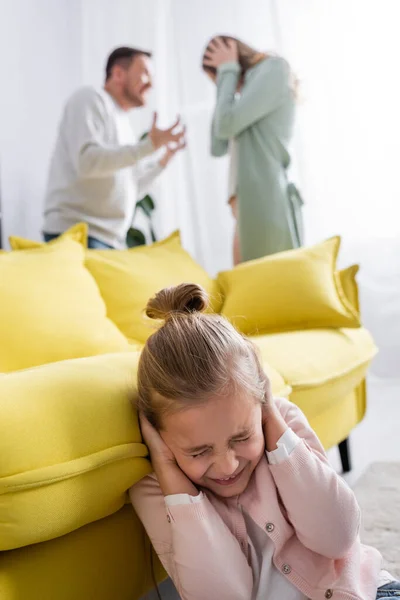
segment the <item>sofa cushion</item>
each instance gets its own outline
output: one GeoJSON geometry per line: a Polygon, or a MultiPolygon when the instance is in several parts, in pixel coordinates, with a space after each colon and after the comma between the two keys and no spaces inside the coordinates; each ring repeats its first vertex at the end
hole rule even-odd
{"type": "Polygon", "coordinates": [[[342,270],[337,272],[342,288],[347,299],[358,314],[359,311],[359,298],[358,287],[356,279],[359,269],[359,265],[352,265],[342,270]]]}
{"type": "Polygon", "coordinates": [[[113,513],[122,507],[126,499],[126,490],[151,470],[146,448],[142,443],[136,415],[132,409],[130,398],[135,381],[138,353],[123,353],[61,362],[0,376],[0,550],[11,549],[55,538],[113,513]]]}
{"type": "Polygon", "coordinates": [[[376,348],[370,335],[363,327],[355,329],[323,329],[262,335],[252,338],[261,351],[263,358],[282,375],[283,379],[292,389],[290,399],[302,409],[306,415],[310,419],[327,409],[331,403],[337,402],[359,385],[365,376],[369,364],[376,353],[376,348]]]}
{"type": "Polygon", "coordinates": [[[84,266],[84,249],[79,243],[70,239],[66,239],[58,243],[31,250],[22,250],[18,252],[6,252],[0,255],[0,372],[7,372],[61,360],[110,352],[129,351],[128,342],[118,329],[106,316],[106,308],[95,281],[84,266]]]}
{"type": "Polygon", "coordinates": [[[148,300],[163,288],[186,282],[193,282],[202,285],[210,295],[212,305],[211,310],[217,312],[221,309],[222,301],[217,283],[206,272],[181,246],[179,231],[165,239],[148,246],[142,246],[127,250],[87,250],[86,266],[95,279],[98,285],[107,307],[107,314],[128,339],[144,342],[154,331],[155,325],[154,320],[146,319],[144,312],[148,300]]]}
{"type": "MultiPolygon", "coordinates": [[[[88,225],[85,223],[77,223],[62,234],[57,238],[52,239],[48,244],[54,244],[66,239],[71,239],[76,241],[87,248],[88,236],[88,225]]],[[[14,250],[20,250],[38,248],[42,247],[46,244],[43,242],[35,241],[15,236],[10,236],[9,239],[10,247],[14,250]]]]}
{"type": "Polygon", "coordinates": [[[34,545],[2,553],[0,559],[0,599],[5,600],[93,600],[137,600],[153,587],[151,562],[153,562],[154,577],[159,581],[165,578],[165,574],[155,553],[151,556],[150,543],[141,524],[130,505],[126,505],[115,514],[90,524],[59,538],[34,545]]]}
{"type": "Polygon", "coordinates": [[[360,321],[358,313],[348,301],[342,288],[340,278],[336,273],[336,260],[341,239],[337,237],[308,248],[301,248],[280,253],[240,264],[233,269],[219,274],[218,279],[225,297],[222,314],[228,318],[244,333],[254,335],[258,333],[300,330],[321,327],[360,327],[360,321]]]}

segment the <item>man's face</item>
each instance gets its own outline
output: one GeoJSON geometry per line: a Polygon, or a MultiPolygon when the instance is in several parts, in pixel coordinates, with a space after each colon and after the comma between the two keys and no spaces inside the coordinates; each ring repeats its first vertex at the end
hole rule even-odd
{"type": "Polygon", "coordinates": [[[147,101],[147,96],[152,86],[152,63],[150,58],[144,55],[138,55],[133,58],[128,68],[124,70],[122,81],[122,85],[123,93],[127,101],[134,107],[140,107],[145,105],[147,101]]]}

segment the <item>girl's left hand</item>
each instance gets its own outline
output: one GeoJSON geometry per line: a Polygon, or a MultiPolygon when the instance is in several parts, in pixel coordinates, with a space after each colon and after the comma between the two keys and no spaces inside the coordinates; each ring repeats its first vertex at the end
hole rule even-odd
{"type": "Polygon", "coordinates": [[[262,406],[262,424],[264,435],[266,448],[269,453],[277,448],[277,442],[288,427],[275,403],[272,393],[269,380],[267,378],[266,383],[265,402],[262,406]]]}
{"type": "Polygon", "coordinates": [[[215,38],[210,44],[207,49],[203,64],[206,66],[217,68],[223,64],[231,62],[238,62],[238,53],[237,42],[233,40],[224,41],[220,38],[215,38]]]}
{"type": "Polygon", "coordinates": [[[271,388],[270,380],[266,377],[265,384],[265,395],[264,402],[262,405],[262,421],[263,427],[265,426],[267,421],[272,415],[276,413],[277,409],[275,403],[271,388]]]}

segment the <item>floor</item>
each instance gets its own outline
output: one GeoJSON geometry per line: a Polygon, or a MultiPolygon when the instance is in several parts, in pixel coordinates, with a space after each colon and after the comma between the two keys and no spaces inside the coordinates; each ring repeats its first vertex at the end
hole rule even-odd
{"type": "MultiPolygon", "coordinates": [[[[352,433],[350,438],[352,462],[352,471],[344,476],[349,485],[352,486],[372,462],[383,461],[400,461],[400,380],[371,377],[368,382],[368,410],[365,418],[352,433]]],[[[171,583],[167,580],[160,588],[162,600],[180,600],[171,583]]],[[[336,470],[340,472],[340,460],[337,448],[333,448],[328,453],[329,460],[336,470]]],[[[149,594],[145,600],[158,600],[157,594],[149,594]]]]}

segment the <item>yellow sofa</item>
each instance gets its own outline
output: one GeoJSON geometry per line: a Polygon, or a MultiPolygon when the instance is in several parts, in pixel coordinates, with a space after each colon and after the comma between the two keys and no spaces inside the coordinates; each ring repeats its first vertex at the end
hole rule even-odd
{"type": "MultiPolygon", "coordinates": [[[[126,490],[151,470],[131,402],[142,338],[109,350],[109,322],[95,356],[75,357],[72,337],[67,344],[72,360],[61,360],[49,346],[47,364],[37,366],[27,350],[23,350],[23,369],[0,374],[0,600],[7,600],[112,600],[132,600],[140,598],[165,576],[143,530],[127,500],[126,490]],[[30,359],[33,368],[25,368],[30,359]]],[[[353,326],[347,328],[327,327],[259,334],[252,338],[259,347],[275,395],[287,396],[303,409],[326,448],[340,444],[345,464],[345,442],[351,431],[363,418],[366,406],[364,378],[376,347],[365,328],[353,326]]],[[[214,308],[221,310],[225,301],[212,280],[182,251],[176,237],[171,240],[140,251],[134,259],[145,275],[139,293],[146,293],[149,277],[157,271],[159,280],[150,282],[155,288],[189,279],[200,281],[214,297],[214,308]],[[167,256],[167,261],[159,270],[150,268],[167,256]],[[167,274],[167,265],[176,264],[171,274],[167,274]]],[[[108,305],[105,285],[118,262],[119,276],[130,277],[133,272],[127,266],[130,255],[100,254],[88,253],[79,268],[88,269],[97,282],[107,309],[103,319],[110,318],[125,292],[132,303],[128,288],[121,288],[114,300],[118,304],[108,305]],[[98,264],[91,264],[96,256],[100,259],[98,264]]],[[[355,268],[349,268],[338,275],[342,290],[354,308],[358,308],[355,268]]],[[[39,248],[35,255],[27,254],[30,267],[47,259],[47,251],[39,248]]],[[[54,332],[54,344],[63,344],[54,332]]],[[[76,257],[76,247],[72,245],[72,254],[76,257]]],[[[90,301],[95,302],[90,288],[90,301]]],[[[138,337],[145,332],[142,325],[138,337]]],[[[14,324],[19,327],[16,314],[14,324]]]]}

